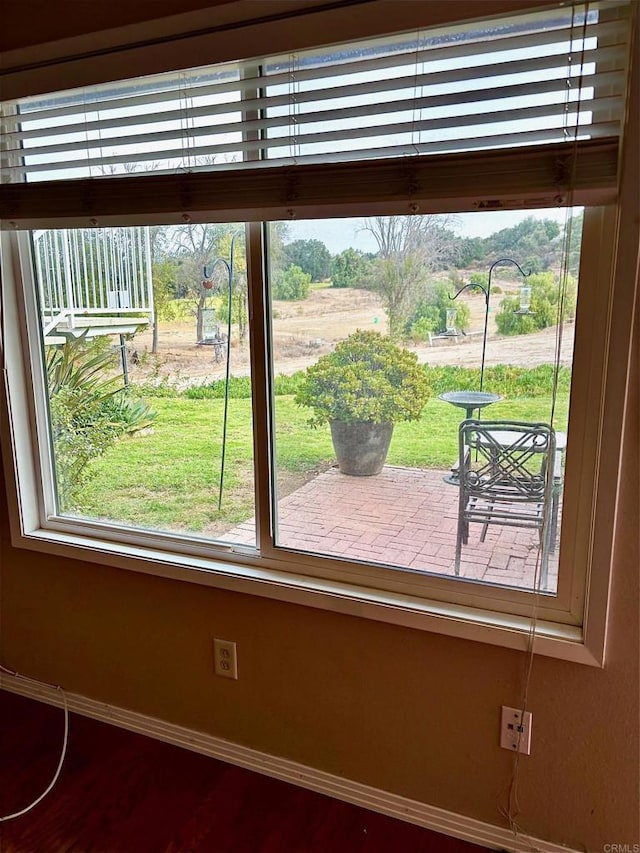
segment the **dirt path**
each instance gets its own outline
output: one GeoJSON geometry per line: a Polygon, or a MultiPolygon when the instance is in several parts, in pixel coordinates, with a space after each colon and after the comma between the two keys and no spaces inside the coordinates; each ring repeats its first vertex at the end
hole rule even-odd
{"type": "MultiPolygon", "coordinates": [[[[487,343],[485,361],[486,365],[508,364],[528,367],[555,362],[556,340],[556,327],[551,327],[541,331],[522,336],[512,337],[489,336],[487,343]]],[[[482,349],[482,335],[471,338],[460,338],[458,343],[447,341],[439,342],[432,347],[424,346],[415,349],[421,362],[440,365],[444,364],[476,367],[480,365],[482,349]]],[[[562,328],[561,355],[561,363],[570,365],[572,360],[574,327],[571,323],[562,328]]]]}
{"type": "MultiPolygon", "coordinates": [[[[312,291],[304,302],[274,302],[273,339],[275,373],[290,375],[314,363],[321,354],[331,351],[337,342],[356,329],[370,329],[386,333],[386,318],[379,299],[375,294],[364,290],[327,288],[312,291]]],[[[151,352],[151,330],[138,334],[129,345],[129,365],[131,380],[136,383],[158,383],[165,381],[177,388],[208,383],[225,375],[225,362],[216,363],[213,348],[195,344],[195,320],[162,324],[159,333],[159,353],[154,356],[151,352]]],[[[494,319],[491,314],[486,352],[486,365],[509,364],[529,367],[555,361],[556,329],[552,328],[520,337],[500,337],[496,335],[494,319]]],[[[470,336],[434,341],[433,346],[426,344],[412,347],[422,363],[476,367],[480,365],[485,304],[481,298],[470,296],[465,301],[471,312],[470,336]]],[[[239,348],[237,340],[233,340],[231,354],[231,373],[236,376],[250,374],[248,345],[239,348]]],[[[561,363],[570,363],[573,344],[573,325],[567,325],[563,330],[561,363]]]]}

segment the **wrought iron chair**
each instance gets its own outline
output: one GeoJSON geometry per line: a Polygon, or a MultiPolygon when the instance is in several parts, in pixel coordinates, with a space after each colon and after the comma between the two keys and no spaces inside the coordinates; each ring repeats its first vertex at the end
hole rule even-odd
{"type": "Polygon", "coordinates": [[[455,573],[459,576],[462,546],[468,542],[470,522],[483,524],[480,540],[484,542],[489,523],[535,529],[539,531],[542,563],[542,585],[546,584],[548,555],[552,540],[551,532],[557,494],[555,487],[556,442],[554,430],[547,424],[510,421],[482,421],[467,418],[459,426],[459,506],[455,564],[455,573]]]}

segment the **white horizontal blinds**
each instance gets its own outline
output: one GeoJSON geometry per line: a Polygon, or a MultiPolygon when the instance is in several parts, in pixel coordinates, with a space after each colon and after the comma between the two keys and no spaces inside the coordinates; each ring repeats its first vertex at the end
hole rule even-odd
{"type": "Polygon", "coordinates": [[[547,9],[539,13],[401,37],[383,46],[379,41],[321,52],[285,57],[265,67],[276,79],[288,72],[289,82],[267,85],[267,117],[280,116],[280,124],[267,127],[266,156],[299,162],[341,159],[346,151],[353,156],[387,156],[455,152],[585,138],[618,135],[623,114],[626,83],[628,5],[610,3],[577,8],[547,9]],[[289,106],[268,103],[288,88],[289,106]],[[593,120],[606,114],[607,121],[593,120]]]}
{"type": "Polygon", "coordinates": [[[131,80],[22,101],[17,104],[21,130],[5,135],[5,156],[11,165],[6,171],[11,181],[98,177],[146,172],[173,172],[241,160],[242,115],[239,109],[240,97],[238,67],[218,66],[131,80]],[[223,146],[224,151],[212,156],[211,147],[223,146]]]}
{"type": "Polygon", "coordinates": [[[214,66],[22,101],[10,106],[20,114],[17,128],[7,120],[3,143],[8,167],[2,180],[29,181],[132,173],[256,167],[255,152],[260,152],[260,166],[462,151],[618,135],[624,111],[629,9],[629,0],[606,0],[583,7],[555,9],[362,42],[266,60],[245,70],[240,65],[214,66]]]}

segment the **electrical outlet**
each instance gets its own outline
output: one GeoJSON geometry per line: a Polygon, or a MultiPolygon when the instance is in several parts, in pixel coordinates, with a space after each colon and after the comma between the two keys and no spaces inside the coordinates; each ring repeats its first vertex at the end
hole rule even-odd
{"type": "Polygon", "coordinates": [[[532,718],[531,712],[525,711],[523,716],[522,710],[502,706],[500,737],[500,746],[507,749],[529,755],[531,751],[531,740],[532,718]]]}
{"type": "Polygon", "coordinates": [[[214,665],[215,673],[220,676],[236,680],[238,679],[236,644],[235,642],[218,639],[214,639],[213,643],[214,649],[214,665]]]}

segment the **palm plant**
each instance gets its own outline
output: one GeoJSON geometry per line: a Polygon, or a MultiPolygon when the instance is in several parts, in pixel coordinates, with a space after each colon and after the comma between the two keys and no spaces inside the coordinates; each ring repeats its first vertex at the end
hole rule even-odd
{"type": "Polygon", "coordinates": [[[52,444],[54,453],[59,509],[67,512],[78,503],[80,492],[91,475],[90,465],[122,436],[133,433],[151,425],[156,414],[145,404],[131,397],[127,389],[122,387],[120,376],[113,375],[114,357],[110,351],[100,350],[87,344],[86,335],[67,340],[63,346],[50,346],[47,351],[46,364],[52,444]]]}

